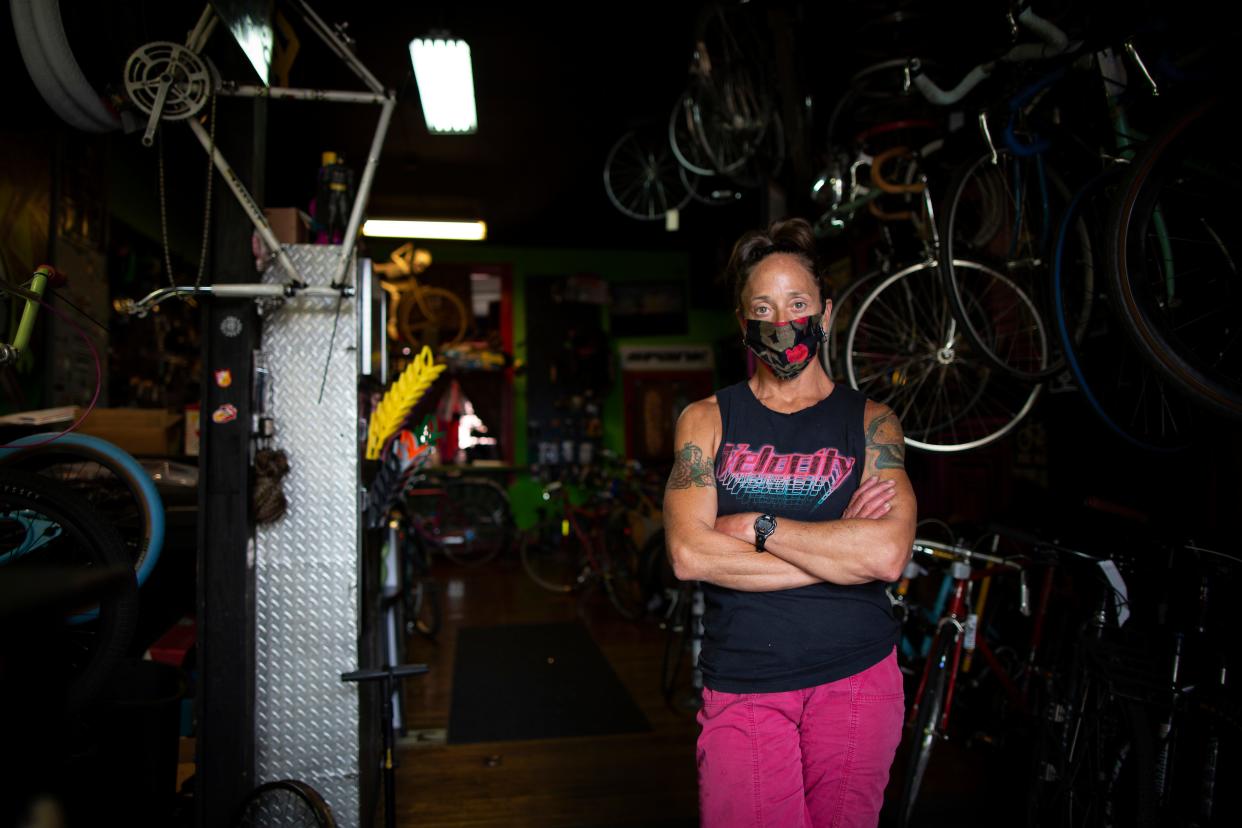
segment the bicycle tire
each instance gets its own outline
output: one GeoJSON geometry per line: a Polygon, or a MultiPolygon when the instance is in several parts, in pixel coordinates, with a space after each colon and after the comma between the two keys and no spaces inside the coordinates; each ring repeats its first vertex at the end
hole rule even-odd
{"type": "Polygon", "coordinates": [[[611,604],[627,620],[635,621],[643,617],[646,611],[646,604],[641,573],[640,551],[629,535],[620,528],[612,527],[605,535],[606,554],[605,569],[603,574],[605,591],[611,604]]]}
{"type": "Polygon", "coordinates": [[[1225,240],[1238,217],[1227,172],[1205,166],[1226,152],[1214,130],[1221,127],[1223,104],[1213,99],[1183,116],[1136,158],[1110,222],[1109,275],[1117,313],[1139,353],[1173,385],[1211,411],[1234,420],[1242,419],[1242,354],[1234,328],[1242,307],[1242,288],[1237,283],[1238,252],[1230,252],[1225,240]]]}
{"type": "Polygon", "coordinates": [[[275,825],[314,828],[335,828],[336,824],[332,811],[321,794],[308,784],[299,780],[285,779],[261,784],[248,794],[239,809],[233,824],[234,828],[264,828],[275,825]]]}
{"type": "Polygon", "coordinates": [[[455,563],[466,566],[481,566],[511,548],[514,524],[506,491],[498,483],[485,478],[463,477],[445,482],[445,494],[441,501],[439,542],[447,557],[455,563]]]}
{"type": "Polygon", "coordinates": [[[542,521],[523,535],[520,552],[521,562],[526,573],[537,585],[549,591],[563,594],[571,592],[579,585],[582,562],[581,541],[571,526],[564,532],[560,518],[542,521]]]}
{"type": "Polygon", "coordinates": [[[676,707],[675,698],[678,688],[684,684],[689,671],[685,669],[692,631],[691,606],[691,584],[684,583],[678,591],[672,614],[665,622],[665,646],[663,652],[661,666],[661,693],[667,704],[676,707]]]}
{"type": "MultiPolygon", "coordinates": [[[[1037,360],[1038,348],[1024,347],[1011,336],[1000,341],[1008,347],[1003,354],[994,339],[996,330],[1028,331],[1041,337],[1055,296],[1050,288],[1049,252],[1056,232],[1055,216],[1061,212],[1047,198],[1053,193],[1060,205],[1069,202],[1071,195],[1059,176],[1036,157],[1040,198],[1038,205],[1027,203],[1031,188],[1022,186],[1022,180],[1010,180],[1003,171],[1026,162],[1000,149],[993,165],[991,152],[985,153],[957,169],[946,189],[945,207],[941,210],[941,271],[945,290],[962,330],[980,354],[998,369],[1020,379],[1039,382],[1065,371],[1064,354],[1037,360]],[[1004,263],[1003,270],[1035,300],[1030,308],[1021,303],[1001,308],[990,307],[987,330],[972,318],[960,284],[962,276],[953,262],[959,259],[1004,263]],[[1030,213],[1040,213],[1039,219],[1031,221],[1030,213]]],[[[1081,218],[1073,224],[1082,254],[1078,259],[1074,296],[1064,289],[1058,297],[1070,311],[1075,341],[1081,341],[1093,305],[1095,273],[1090,236],[1081,218]]]]}
{"type": "Polygon", "coordinates": [[[409,611],[405,621],[407,633],[417,633],[434,640],[442,626],[442,606],[438,584],[430,578],[423,577],[417,580],[409,591],[411,595],[409,611]]]}
{"type": "MultiPolygon", "coordinates": [[[[950,672],[956,667],[949,664],[954,658],[953,652],[958,637],[940,634],[934,652],[930,655],[927,668],[931,673],[925,686],[923,698],[911,728],[912,748],[907,764],[898,806],[898,824],[904,827],[909,823],[938,734],[939,721],[943,714],[950,672]]],[[[948,627],[941,627],[941,633],[948,627]]]]}
{"type": "MultiPolygon", "coordinates": [[[[882,279],[861,303],[849,327],[845,352],[847,383],[876,401],[889,405],[901,420],[907,445],[934,452],[965,451],[987,445],[1009,434],[1032,409],[1042,386],[997,373],[972,351],[969,342],[960,341],[957,324],[940,287],[939,271],[935,261],[920,262],[882,279]]],[[[1030,301],[1010,279],[980,263],[959,260],[956,266],[977,272],[981,279],[1013,292],[1023,303],[1030,301]]]]}
{"type": "Polygon", "coordinates": [[[433,351],[463,341],[470,322],[470,317],[461,298],[451,290],[433,286],[420,286],[417,290],[403,293],[397,309],[397,328],[404,342],[414,348],[420,348],[425,345],[431,347],[433,351]]]}
{"type": "Polygon", "coordinates": [[[68,433],[48,442],[49,434],[28,435],[12,441],[7,448],[0,449],[0,466],[35,472],[67,484],[91,503],[97,513],[116,528],[135,570],[138,586],[144,585],[161,556],[165,534],[165,513],[161,496],[147,472],[132,456],[112,443],[91,435],[68,433]]]}
{"type": "Polygon", "coordinates": [[[720,175],[712,166],[712,162],[700,145],[694,131],[693,97],[691,91],[688,89],[678,97],[671,112],[667,129],[667,136],[670,149],[678,163],[684,170],[697,176],[706,177],[720,175]]]}
{"type": "Polygon", "coordinates": [[[118,659],[126,653],[136,626],[138,611],[137,584],[121,542],[115,531],[77,493],[39,475],[0,468],[0,567],[6,578],[20,577],[23,572],[38,577],[44,567],[69,568],[97,573],[120,568],[122,575],[91,611],[89,620],[81,608],[73,609],[59,629],[50,633],[34,655],[40,662],[29,667],[33,676],[47,680],[50,687],[63,687],[66,707],[71,711],[81,710],[95,698],[118,659]],[[48,540],[33,547],[28,546],[33,520],[44,524],[38,534],[48,540]]]}
{"type": "Polygon", "coordinates": [[[845,376],[846,370],[842,355],[845,336],[858,304],[858,296],[867,296],[867,291],[862,290],[863,286],[874,287],[874,280],[883,274],[878,270],[866,273],[852,281],[832,299],[832,304],[825,330],[826,334],[820,353],[821,364],[830,377],[837,378],[845,376]]]}
{"type": "Polygon", "coordinates": [[[603,180],[606,196],[616,209],[627,217],[641,221],[663,220],[668,212],[684,208],[691,199],[690,187],[693,183],[682,178],[679,174],[680,168],[667,142],[643,129],[626,131],[612,146],[606,157],[603,173],[603,180]]]}
{"type": "MultiPolygon", "coordinates": [[[[1190,436],[1198,432],[1193,409],[1177,395],[1166,392],[1162,376],[1127,345],[1128,338],[1116,332],[1117,314],[1092,314],[1081,342],[1075,342],[1059,300],[1054,300],[1054,321],[1068,370],[1091,411],[1105,427],[1130,445],[1150,452],[1171,453],[1183,450],[1191,444],[1190,436]]],[[[1067,207],[1058,230],[1052,257],[1052,277],[1054,297],[1063,290],[1062,266],[1070,223],[1087,202],[1120,174],[1119,167],[1096,176],[1074,195],[1067,207]]]]}

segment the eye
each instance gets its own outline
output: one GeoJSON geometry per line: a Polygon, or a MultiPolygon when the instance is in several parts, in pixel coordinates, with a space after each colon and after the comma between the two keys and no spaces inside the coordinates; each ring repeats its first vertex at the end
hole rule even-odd
{"type": "Polygon", "coordinates": [[[802,310],[808,307],[808,303],[804,300],[796,300],[793,307],[797,310],[802,310]]]}
{"type": "Polygon", "coordinates": [[[769,311],[768,306],[764,305],[758,305],[752,308],[752,314],[756,316],[766,315],[769,311]]]}

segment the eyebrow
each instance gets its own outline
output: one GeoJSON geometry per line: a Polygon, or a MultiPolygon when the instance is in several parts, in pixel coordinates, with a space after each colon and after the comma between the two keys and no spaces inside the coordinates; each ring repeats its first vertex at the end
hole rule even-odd
{"type": "MultiPolygon", "coordinates": [[[[809,293],[802,291],[791,291],[786,294],[786,298],[809,297],[809,293]]],[[[752,302],[761,300],[766,301],[773,301],[767,294],[753,296],[750,301],[752,302]]]]}

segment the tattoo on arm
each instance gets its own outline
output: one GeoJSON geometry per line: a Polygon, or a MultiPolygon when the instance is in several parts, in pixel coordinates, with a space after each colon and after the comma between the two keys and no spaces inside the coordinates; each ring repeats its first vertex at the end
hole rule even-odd
{"type": "Polygon", "coordinates": [[[688,488],[692,485],[699,487],[714,486],[714,478],[712,464],[704,458],[703,451],[695,444],[687,442],[678,453],[667,484],[667,489],[683,489],[688,488]]]}
{"type": "Polygon", "coordinates": [[[866,449],[877,453],[875,459],[875,469],[903,469],[905,452],[904,435],[897,417],[891,411],[874,418],[868,427],[866,435],[866,449]]]}

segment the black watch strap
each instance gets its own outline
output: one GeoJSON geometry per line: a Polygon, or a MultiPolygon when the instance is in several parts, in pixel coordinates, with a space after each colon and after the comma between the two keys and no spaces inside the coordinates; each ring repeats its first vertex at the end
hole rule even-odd
{"type": "Polygon", "coordinates": [[[767,538],[770,537],[775,530],[777,525],[775,516],[769,514],[764,514],[756,518],[754,526],[755,530],[755,547],[757,552],[764,552],[767,538]]]}

